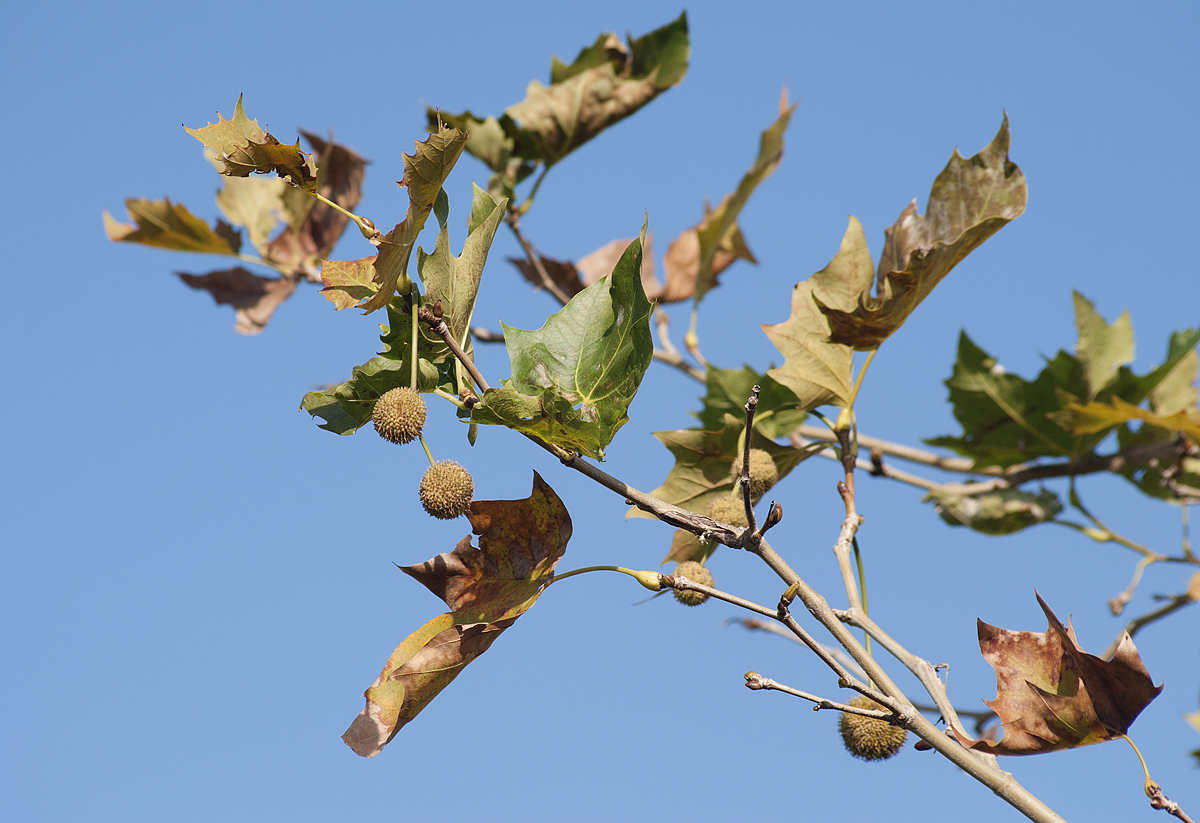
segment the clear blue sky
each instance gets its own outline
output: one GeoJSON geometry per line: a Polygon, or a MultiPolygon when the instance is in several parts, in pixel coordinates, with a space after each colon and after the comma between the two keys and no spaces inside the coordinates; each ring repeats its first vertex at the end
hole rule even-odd
{"type": "MultiPolygon", "coordinates": [[[[327,130],[371,160],[361,211],[383,226],[402,218],[401,157],[423,133],[423,104],[495,114],[602,31],[643,33],[678,16],[680,5],[657,3],[299,3],[226,5],[135,2],[16,4],[7,11],[3,78],[6,270],[0,367],[7,390],[0,439],[0,818],[17,821],[308,821],[368,819],[611,820],[849,819],[1013,821],[1016,813],[935,754],[908,751],[885,765],[854,762],[836,742],[836,716],[780,694],[746,691],[741,675],[750,668],[799,688],[837,697],[830,673],[788,641],[723,626],[736,610],[712,603],[690,611],[665,598],[633,607],[645,592],[619,575],[586,575],[557,586],[374,760],[360,760],[338,740],[392,648],[443,605],[395,569],[451,549],[468,526],[429,520],[415,502],[420,455],[386,446],[369,432],[343,439],[318,429],[296,406],[312,386],[340,381],[377,350],[376,318],[335,311],[312,288],[301,289],[258,338],[234,335],[232,310],[182,286],[173,271],[207,272],[221,261],[107,242],[100,211],[123,215],[123,198],[170,196],[211,221],[218,179],[180,125],[201,126],[244,94],[248,111],[282,138],[327,130]]],[[[914,196],[921,205],[955,145],[968,156],[989,142],[1008,111],[1014,159],[1029,178],[1029,210],[960,265],[878,355],[858,407],[862,431],[905,443],[956,431],[943,389],[960,328],[1021,375],[1075,341],[1070,290],[1079,288],[1109,320],[1131,311],[1141,372],[1161,360],[1169,333],[1200,322],[1195,256],[1200,12],[1194,4],[778,3],[692,3],[692,67],[683,84],[581,150],[550,175],[524,228],[546,254],[571,258],[639,229],[645,212],[661,249],[739,181],[785,85],[799,100],[782,165],[743,212],[742,227],[760,266],[737,265],[704,305],[700,328],[705,354],[723,367],[780,360],[757,325],[784,320],[791,288],[833,257],[850,213],[860,217],[876,255],[885,229],[914,196]]],[[[873,615],[919,654],[950,666],[951,698],[964,707],[994,696],[995,676],[977,652],[975,617],[1012,629],[1044,630],[1035,587],[1096,653],[1158,593],[1182,590],[1180,569],[1153,567],[1123,619],[1106,610],[1133,572],[1134,554],[1046,526],[1003,540],[947,528],[913,490],[864,479],[861,502],[873,615]]],[[[480,498],[526,497],[534,468],[564,497],[576,527],[561,570],[604,562],[655,569],[671,538],[667,527],[623,520],[624,506],[516,435],[496,428],[470,450],[459,424],[443,413],[429,432],[437,452],[470,465],[480,498]]],[[[1179,718],[1198,709],[1200,609],[1193,608],[1137,637],[1147,667],[1167,688],[1132,728],[1159,782],[1195,816],[1200,784],[1188,753],[1200,740],[1179,718]]],[[[1003,764],[1068,820],[1152,820],[1129,747],[1111,744],[1003,764]]],[[[779,488],[789,514],[772,541],[810,581],[840,605],[832,546],[840,522],[833,464],[814,460],[779,488]]],[[[609,454],[606,469],[643,490],[659,485],[671,460],[649,431],[690,427],[699,389],[684,377],[654,366],[609,454]]],[[[503,262],[518,247],[503,229],[490,255],[476,322],[536,329],[555,307],[503,262]]],[[[1145,502],[1121,481],[1088,480],[1083,490],[1113,528],[1166,553],[1179,550],[1177,510],[1145,502]]],[[[751,557],[726,551],[712,561],[719,586],[773,604],[781,585],[751,557]]],[[[449,182],[453,249],[462,245],[471,181],[486,182],[486,169],[465,156],[449,182]]],[[[485,374],[508,376],[501,348],[481,351],[485,374]]],[[[371,250],[348,234],[337,256],[359,258],[371,250]]],[[[677,342],[687,323],[683,306],[672,311],[677,342]]]]}

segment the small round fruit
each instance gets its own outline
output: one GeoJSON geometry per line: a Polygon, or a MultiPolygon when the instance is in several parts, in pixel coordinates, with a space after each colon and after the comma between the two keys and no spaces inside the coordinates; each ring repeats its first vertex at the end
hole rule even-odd
{"type": "MultiPolygon", "coordinates": [[[[768,491],[779,479],[778,470],[769,453],[761,449],[751,448],[749,465],[751,497],[756,500],[768,491]]],[[[743,465],[743,461],[740,456],[731,464],[730,479],[736,486],[739,481],[743,465]]]]}
{"type": "Polygon", "coordinates": [[[423,475],[419,488],[419,495],[423,506],[427,513],[439,519],[455,519],[468,511],[473,495],[473,481],[468,471],[456,461],[440,461],[433,464],[423,475]]]}
{"type": "Polygon", "coordinates": [[[377,433],[386,440],[398,444],[407,444],[420,435],[427,416],[426,404],[418,391],[409,387],[399,387],[390,390],[382,395],[376,402],[372,412],[372,417],[377,433]]]}
{"type": "Polygon", "coordinates": [[[744,528],[748,527],[748,521],[746,516],[744,503],[740,496],[736,498],[726,494],[721,494],[710,501],[705,510],[705,516],[719,522],[744,528]]]}
{"type": "MultiPolygon", "coordinates": [[[[697,561],[685,561],[677,565],[673,576],[683,576],[696,583],[711,587],[715,584],[710,571],[697,561]]],[[[709,599],[709,594],[695,591],[683,591],[676,589],[672,591],[676,600],[687,606],[698,606],[709,599]]]]}
{"type": "MultiPolygon", "coordinates": [[[[885,760],[895,755],[903,745],[907,736],[907,731],[901,727],[892,725],[885,720],[847,713],[843,713],[839,722],[839,729],[846,749],[855,757],[870,761],[885,760]]],[[[881,710],[885,708],[869,698],[861,695],[850,701],[849,705],[859,708],[881,710]]]]}

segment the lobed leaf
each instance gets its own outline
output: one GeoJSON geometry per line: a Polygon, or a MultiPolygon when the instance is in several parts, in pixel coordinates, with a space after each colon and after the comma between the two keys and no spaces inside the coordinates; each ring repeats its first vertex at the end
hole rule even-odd
{"type": "Polygon", "coordinates": [[[1036,494],[1015,489],[1006,489],[976,495],[933,492],[924,499],[932,502],[942,519],[952,526],[965,526],[982,533],[992,535],[1004,535],[1011,534],[1037,524],[1053,520],[1062,510],[1062,504],[1054,493],[1044,489],[1036,494]]]}
{"type": "Polygon", "coordinates": [[[838,252],[830,263],[807,280],[799,283],[793,289],[790,316],[786,321],[772,325],[763,325],[763,330],[785,358],[783,366],[769,370],[766,374],[795,393],[800,411],[808,411],[828,403],[846,404],[851,401],[853,350],[849,345],[830,341],[830,324],[821,306],[836,306],[851,310],[863,289],[868,287],[873,273],[873,265],[860,222],[851,216],[838,252]]]}
{"type": "Polygon", "coordinates": [[[740,369],[720,369],[710,364],[706,372],[707,389],[702,410],[695,414],[704,429],[712,431],[722,428],[726,414],[736,417],[744,414],[744,407],[755,384],[760,387],[755,423],[755,430],[770,441],[789,436],[803,422],[807,415],[795,407],[800,403],[793,392],[767,375],[757,373],[748,365],[740,369]]]}
{"type": "Polygon", "coordinates": [[[653,345],[649,328],[652,305],[643,292],[640,276],[643,239],[630,243],[612,274],[583,290],[535,332],[503,326],[512,368],[512,377],[497,388],[488,388],[472,411],[471,422],[507,426],[572,451],[600,459],[618,429],[628,420],[627,409],[652,358],[653,345]]]}
{"type": "Polygon", "coordinates": [[[432,620],[404,640],[391,655],[377,680],[364,694],[366,705],[342,737],[359,756],[373,757],[472,661],[488,649],[497,637],[533,605],[550,579],[572,533],[571,519],[563,503],[535,471],[532,494],[524,500],[488,500],[472,502],[468,515],[474,533],[480,536],[478,549],[472,545],[470,536],[464,537],[453,551],[401,570],[426,586],[449,606],[451,611],[432,620]]]}
{"type": "Polygon", "coordinates": [[[1065,628],[1038,594],[1037,599],[1050,625],[1046,632],[1038,633],[1004,630],[978,620],[980,649],[997,674],[997,699],[983,702],[998,713],[1005,729],[1001,741],[973,740],[956,727],[952,729],[962,744],[976,750],[998,755],[1035,754],[1087,745],[1110,740],[1125,734],[1140,712],[1162,691],[1162,684],[1155,687],[1128,633],[1124,634],[1111,660],[1106,661],[1082,651],[1069,621],[1065,628]]]}
{"type": "Polygon", "coordinates": [[[246,177],[253,173],[267,173],[273,171],[309,191],[315,191],[317,184],[317,170],[311,156],[299,149],[299,140],[293,145],[286,145],[260,127],[256,120],[250,120],[244,112],[241,95],[239,95],[233,118],[227,121],[218,113],[218,123],[195,129],[184,127],[186,131],[207,147],[214,150],[224,165],[224,174],[237,177],[246,177]]]}
{"type": "Polygon", "coordinates": [[[180,273],[181,280],[191,288],[210,292],[217,304],[231,304],[236,310],[235,332],[246,335],[255,335],[261,333],[277,308],[293,294],[297,281],[292,278],[269,278],[254,274],[240,267],[212,272],[203,275],[180,273]]]}
{"type": "Polygon", "coordinates": [[[213,229],[188,211],[183,205],[171,203],[170,199],[154,200],[130,198],[125,201],[128,214],[135,224],[124,224],[112,217],[106,210],[103,215],[107,237],[114,242],[128,242],[172,250],[237,256],[241,246],[241,234],[224,222],[218,220],[213,229]]]}
{"type": "Polygon", "coordinates": [[[548,87],[535,80],[528,85],[525,99],[507,108],[502,118],[479,118],[468,111],[457,115],[441,113],[431,108],[427,112],[431,127],[438,118],[472,133],[466,150],[487,164],[497,175],[506,176],[509,188],[531,173],[538,162],[548,168],[604,130],[641,108],[667,89],[679,83],[686,73],[690,48],[685,11],[678,19],[625,45],[613,34],[602,34],[591,46],[584,48],[569,66],[554,58],[551,69],[551,83],[548,87]]]}
{"type": "MultiPolygon", "coordinates": [[[[695,229],[698,241],[699,262],[694,281],[694,291],[697,304],[716,283],[717,273],[716,264],[718,254],[722,252],[733,259],[741,258],[756,262],[743,243],[737,223],[738,216],[753,192],[781,163],[784,145],[783,137],[798,102],[789,106],[786,87],[780,96],[778,117],[761,135],[759,152],[752,167],[743,177],[736,189],[724,198],[715,210],[695,229]]],[[[672,287],[672,270],[667,270],[667,289],[672,287]]],[[[677,272],[677,278],[686,277],[685,269],[677,272]]]]}
{"type": "Polygon", "coordinates": [[[887,238],[878,268],[875,295],[870,294],[869,284],[861,291],[853,308],[821,302],[822,310],[830,320],[830,342],[845,344],[859,350],[873,350],[895,331],[951,269],[999,229],[1024,212],[1028,193],[1023,173],[1008,157],[1010,139],[1007,115],[992,142],[972,158],[964,160],[956,151],[934,182],[924,216],[917,214],[915,201],[905,208],[894,225],[886,231],[887,238]]]}

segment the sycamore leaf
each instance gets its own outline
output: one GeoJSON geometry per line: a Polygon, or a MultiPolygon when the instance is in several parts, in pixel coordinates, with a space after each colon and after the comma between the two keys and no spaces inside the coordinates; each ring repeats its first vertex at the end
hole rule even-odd
{"type": "Polygon", "coordinates": [[[392,653],[375,683],[365,692],[366,706],[342,737],[356,753],[367,758],[375,755],[470,663],[489,648],[496,638],[532,606],[552,577],[555,566],[564,552],[572,530],[569,514],[556,494],[535,471],[532,495],[524,500],[489,500],[472,502],[468,515],[474,533],[480,536],[478,549],[471,544],[470,536],[463,538],[452,552],[442,554],[424,563],[401,568],[439,597],[452,609],[414,632],[392,653]]]}
{"type": "Polygon", "coordinates": [[[934,182],[924,216],[917,214],[915,201],[906,207],[895,224],[886,232],[887,239],[878,267],[875,296],[864,287],[852,309],[820,301],[830,323],[830,340],[862,350],[875,349],[901,326],[914,309],[958,263],[999,229],[1024,212],[1028,193],[1023,172],[1008,159],[1010,136],[1006,115],[998,132],[990,144],[970,159],[963,159],[956,151],[934,182]]]}
{"type": "Polygon", "coordinates": [[[825,268],[793,288],[790,317],[785,322],[763,326],[764,331],[786,359],[782,367],[769,370],[767,374],[797,395],[800,410],[807,411],[831,402],[843,405],[850,401],[853,353],[851,346],[829,341],[830,325],[819,306],[836,306],[850,311],[863,289],[869,287],[873,272],[873,266],[861,225],[852,215],[838,252],[825,268]]]}
{"type": "MultiPolygon", "coordinates": [[[[697,294],[697,284],[702,262],[700,234],[709,228],[713,213],[706,205],[705,216],[701,223],[684,231],[669,246],[663,260],[666,283],[660,287],[655,297],[661,303],[679,302],[690,298],[697,294]]],[[[756,259],[746,244],[739,227],[734,223],[732,229],[719,241],[711,263],[707,289],[716,286],[718,276],[739,258],[756,264],[756,259]]]]}
{"type": "Polygon", "coordinates": [[[1140,712],[1162,691],[1162,685],[1155,686],[1129,635],[1124,633],[1111,660],[1106,661],[1082,651],[1069,621],[1065,628],[1038,594],[1038,601],[1050,625],[1043,633],[1004,630],[978,620],[980,649],[997,674],[997,699],[983,702],[997,712],[1003,724],[1003,737],[998,743],[987,740],[974,741],[957,728],[952,729],[964,746],[996,755],[1025,755],[1072,748],[1110,740],[1125,734],[1140,712]]]}
{"type": "Polygon", "coordinates": [[[1134,339],[1129,315],[1126,311],[1110,326],[1095,309],[1094,304],[1075,290],[1073,294],[1078,338],[1075,353],[1076,357],[1083,365],[1088,391],[1084,398],[1091,401],[1116,378],[1120,367],[1134,361],[1134,339]]]}
{"type": "Polygon", "coordinates": [[[648,324],[653,305],[645,298],[640,279],[642,239],[630,244],[610,277],[601,280],[581,292],[535,332],[503,326],[512,368],[512,377],[497,388],[488,388],[472,411],[471,422],[508,426],[569,450],[600,459],[618,429],[628,420],[627,409],[652,358],[653,345],[648,324]]]}
{"type": "Polygon", "coordinates": [[[402,292],[408,292],[408,264],[418,236],[434,206],[444,183],[463,149],[467,138],[465,133],[439,124],[438,131],[423,142],[417,142],[414,155],[403,155],[405,171],[401,186],[407,187],[410,201],[405,219],[384,236],[372,241],[379,247],[376,256],[352,261],[326,261],[322,268],[323,294],[339,309],[358,304],[367,314],[387,305],[398,289],[402,292]],[[372,279],[364,284],[362,275],[367,264],[373,268],[372,279]],[[370,297],[362,302],[364,292],[371,292],[370,297]]]}
{"type": "MultiPolygon", "coordinates": [[[[455,256],[450,252],[447,226],[442,223],[434,252],[430,255],[418,248],[418,269],[426,290],[421,301],[429,307],[441,302],[444,319],[456,341],[470,354],[470,322],[484,267],[494,235],[505,212],[507,201],[497,202],[487,193],[475,185],[471,229],[460,256],[455,256]]],[[[443,340],[422,324],[421,332],[426,342],[421,347],[423,356],[440,361],[451,355],[443,340]]]]}
{"type": "MultiPolygon", "coordinates": [[[[342,435],[352,434],[371,421],[375,401],[390,389],[411,385],[412,321],[400,297],[387,306],[389,324],[382,327],[383,353],[354,368],[350,379],[338,385],[307,393],[302,400],[300,408],[325,421],[318,427],[342,435]]],[[[423,331],[418,329],[420,352],[417,365],[417,389],[422,392],[431,392],[439,388],[456,396],[462,382],[457,370],[457,361],[443,345],[437,353],[430,351],[423,331]]]]}
{"type": "Polygon", "coordinates": [[[535,80],[528,85],[525,99],[507,109],[501,118],[480,118],[468,112],[449,116],[431,109],[427,112],[431,126],[439,118],[472,133],[466,149],[500,175],[507,176],[512,186],[528,175],[539,161],[548,168],[605,129],[637,111],[667,89],[679,83],[687,70],[689,47],[686,12],[674,21],[624,45],[612,34],[602,34],[593,45],[584,48],[570,66],[554,59],[551,72],[551,85],[546,86],[535,80]]]}
{"type": "MultiPolygon", "coordinates": [[[[226,177],[216,197],[218,208],[231,224],[244,227],[250,243],[261,256],[267,257],[270,237],[278,225],[284,210],[283,196],[287,185],[281,178],[255,176],[246,178],[226,177]]],[[[211,150],[205,149],[206,155],[219,172],[224,165],[211,150]]]]}
{"type": "Polygon", "coordinates": [[[195,129],[183,128],[207,147],[213,149],[224,164],[224,174],[237,177],[246,177],[253,173],[266,173],[273,171],[309,191],[316,191],[317,171],[311,155],[299,149],[299,140],[293,145],[286,145],[260,127],[256,120],[250,120],[244,112],[241,95],[239,96],[232,120],[226,120],[218,113],[218,123],[195,129]]]}
{"type": "Polygon", "coordinates": [[[704,429],[712,431],[720,429],[724,424],[725,415],[744,416],[744,407],[754,385],[760,387],[755,423],[755,430],[769,441],[787,437],[804,421],[806,414],[796,409],[799,401],[793,392],[767,375],[758,373],[748,366],[738,369],[719,369],[710,364],[706,372],[707,392],[703,399],[704,407],[696,416],[704,429]]]}
{"type": "MultiPolygon", "coordinates": [[[[699,261],[694,283],[697,304],[716,283],[716,263],[718,253],[723,252],[755,262],[741,238],[737,223],[738,216],[753,192],[777,167],[781,161],[784,146],[783,137],[798,102],[789,106],[785,87],[780,96],[778,118],[761,135],[759,152],[752,167],[743,177],[736,189],[724,198],[715,210],[696,228],[699,250],[699,261]]],[[[668,271],[668,289],[671,285],[670,271],[668,271]]]]}
{"type": "Polygon", "coordinates": [[[296,287],[296,280],[291,278],[269,278],[256,275],[239,266],[231,269],[211,272],[204,275],[180,274],[181,281],[192,288],[209,292],[218,304],[232,305],[236,310],[235,331],[245,335],[255,335],[262,331],[279,305],[290,297],[296,287]]]}
{"type": "Polygon", "coordinates": [[[1008,466],[1040,456],[1061,456],[1073,453],[1073,442],[1068,432],[1046,416],[1063,408],[1062,391],[1080,390],[1083,385],[1082,367],[1078,360],[1062,352],[1032,382],[1006,371],[963,332],[960,336],[958,354],[952,376],[946,381],[955,415],[963,427],[963,437],[942,437],[925,440],[931,445],[947,447],[974,459],[977,466],[1008,466]]]}
{"type": "Polygon", "coordinates": [[[1170,432],[1178,432],[1189,438],[1193,443],[1200,444],[1200,411],[1193,409],[1190,414],[1183,410],[1164,416],[1128,403],[1118,397],[1113,397],[1108,404],[1093,402],[1085,404],[1071,402],[1061,411],[1050,416],[1072,433],[1080,435],[1104,431],[1125,422],[1137,420],[1170,432]]]}
{"type": "Polygon", "coordinates": [[[105,211],[103,217],[108,238],[114,242],[129,242],[178,251],[209,253],[237,256],[241,245],[241,234],[220,220],[211,228],[181,205],[171,203],[170,199],[152,200],[131,198],[126,200],[126,209],[136,225],[125,224],[118,221],[105,211]]]}
{"type": "MultiPolygon", "coordinates": [[[[283,191],[283,209],[288,218],[288,225],[272,239],[264,257],[297,271],[314,268],[329,255],[351,222],[347,216],[312,197],[288,188],[283,191]]],[[[309,132],[301,131],[317,157],[317,193],[352,212],[361,200],[366,161],[352,150],[339,144],[327,141],[309,132]]]]}
{"type": "Polygon", "coordinates": [[[1044,489],[1036,494],[1015,489],[1008,489],[976,495],[934,492],[924,499],[931,501],[944,521],[953,526],[966,526],[981,533],[993,535],[1011,534],[1033,525],[1052,520],[1062,511],[1062,504],[1054,493],[1044,489]]]}

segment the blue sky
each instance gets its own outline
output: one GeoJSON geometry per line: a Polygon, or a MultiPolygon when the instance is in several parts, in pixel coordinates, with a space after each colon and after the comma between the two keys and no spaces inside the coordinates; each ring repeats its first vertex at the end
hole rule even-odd
{"type": "MultiPolygon", "coordinates": [[[[531,820],[843,818],[1014,820],[1014,812],[935,754],[908,751],[885,765],[854,762],[836,741],[836,717],[779,694],[746,691],[741,674],[750,668],[804,690],[838,696],[828,671],[787,641],[723,626],[733,607],[682,608],[615,575],[585,575],[551,588],[533,610],[373,760],[358,759],[339,740],[391,649],[443,605],[394,569],[451,549],[468,526],[429,520],[415,502],[420,455],[387,447],[369,432],[343,439],[322,431],[296,407],[311,387],[341,380],[377,350],[377,318],[335,311],[311,288],[300,290],[258,338],[233,334],[233,313],[172,275],[215,269],[213,259],[108,243],[100,212],[123,216],[123,198],[169,196],[211,221],[218,179],[184,129],[230,114],[237,98],[280,138],[328,130],[370,160],[360,212],[390,226],[404,214],[401,154],[423,135],[423,105],[496,114],[602,31],[644,33],[678,16],[680,6],[655,2],[434,4],[360,2],[341,8],[307,2],[220,6],[143,3],[20,5],[8,10],[3,93],[8,186],[2,209],[11,297],[4,302],[0,554],[0,817],[25,821],[316,821],[386,815],[531,820]]],[[[885,229],[914,196],[920,207],[955,145],[968,157],[987,144],[1008,112],[1014,159],[1029,179],[1030,208],[958,267],[875,358],[857,412],[862,431],[902,443],[958,432],[944,393],[960,328],[1012,371],[1032,377],[1045,357],[1074,344],[1071,289],[1081,290],[1107,319],[1131,312],[1140,372],[1161,361],[1169,333],[1200,322],[1195,254],[1198,16],[1195,4],[819,4],[710,2],[688,5],[693,55],[685,82],[554,169],[523,227],[546,254],[570,259],[639,229],[646,213],[660,250],[739,181],[785,85],[797,100],[783,164],[753,197],[740,222],[759,266],[736,265],[704,304],[699,325],[704,353],[722,367],[780,362],[758,324],[785,320],[791,287],[833,257],[850,213],[861,219],[876,255],[885,229]]],[[[1001,540],[946,527],[914,490],[864,478],[860,497],[873,615],[915,652],[950,667],[951,698],[967,708],[995,695],[995,676],[977,652],[975,618],[1012,629],[1044,630],[1033,589],[1074,622],[1083,647],[1098,653],[1131,617],[1187,585],[1179,567],[1152,567],[1123,619],[1105,605],[1128,583],[1136,556],[1047,525],[1001,540]]],[[[524,498],[537,469],[567,502],[576,528],[560,570],[601,563],[655,569],[670,540],[669,528],[623,519],[625,506],[517,436],[497,428],[471,449],[453,416],[437,408],[428,433],[438,454],[470,465],[480,498],[524,498]]],[[[1179,717],[1198,708],[1198,609],[1143,631],[1136,643],[1163,692],[1132,731],[1164,789],[1195,816],[1200,798],[1190,752],[1200,741],[1179,717]]],[[[1067,819],[1151,820],[1133,753],[1121,743],[1003,763],[1067,819]]],[[[813,460],[779,487],[788,515],[772,542],[809,581],[840,606],[832,546],[840,522],[833,464],[813,460]]],[[[653,366],[604,468],[642,490],[659,485],[671,462],[650,431],[690,427],[701,391],[683,375],[653,366]]],[[[484,276],[476,322],[536,329],[556,307],[503,262],[519,248],[502,228],[484,276]]],[[[1178,510],[1144,501],[1122,481],[1091,478],[1086,500],[1118,531],[1163,552],[1179,552],[1178,510]]],[[[749,556],[723,552],[711,564],[719,586],[773,604],[781,586],[749,556]]],[[[486,169],[465,156],[448,183],[453,249],[461,249],[472,180],[485,184],[486,169]]],[[[478,358],[487,375],[508,376],[503,349],[483,347],[478,358]]],[[[371,251],[349,234],[334,255],[349,260],[371,251]]],[[[686,327],[686,306],[671,310],[676,343],[686,327]]]]}

